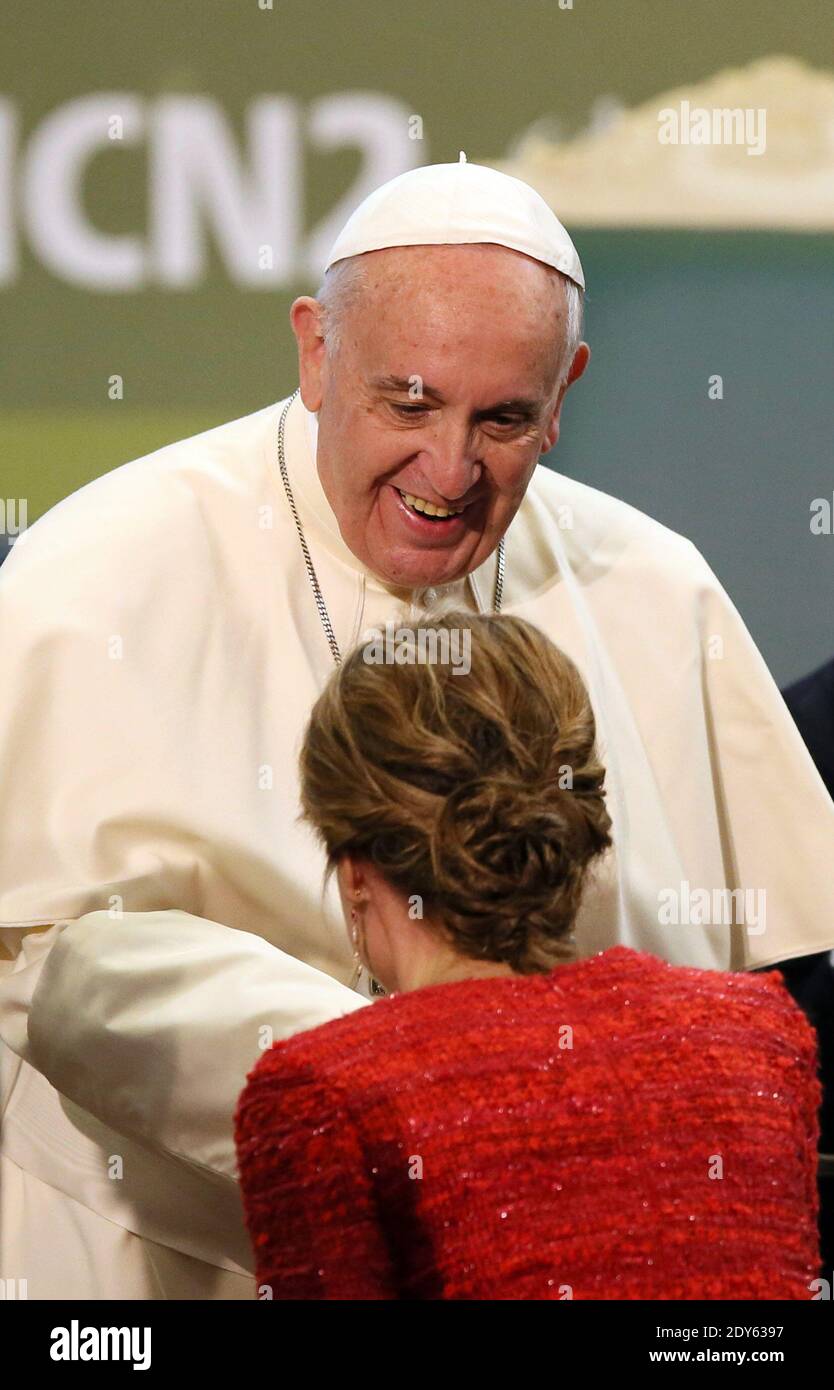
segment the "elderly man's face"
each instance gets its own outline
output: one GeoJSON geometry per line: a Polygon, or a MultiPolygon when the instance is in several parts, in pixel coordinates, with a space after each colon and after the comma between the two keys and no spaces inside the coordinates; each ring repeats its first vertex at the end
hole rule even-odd
{"type": "Polygon", "coordinates": [[[558,384],[566,327],[564,282],[554,271],[519,253],[494,245],[389,248],[365,255],[369,282],[346,313],[339,352],[333,358],[323,346],[317,303],[306,297],[293,304],[292,321],[299,342],[302,394],[307,409],[319,411],[318,465],[321,482],[348,548],[374,573],[391,583],[408,587],[451,582],[478,567],[491,554],[519,507],[540,454],[556,443],[563,391],[584,370],[589,354],[584,344],[576,355],[568,382],[558,384]],[[432,517],[421,507],[450,514],[432,517]]]}

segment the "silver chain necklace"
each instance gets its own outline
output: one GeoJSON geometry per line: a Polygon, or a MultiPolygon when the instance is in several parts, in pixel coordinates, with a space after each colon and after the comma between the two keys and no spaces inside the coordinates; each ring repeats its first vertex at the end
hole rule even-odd
{"type": "MultiPolygon", "coordinates": [[[[285,455],[285,423],[289,408],[300,392],[300,386],[286,401],[281,414],[278,431],[278,463],[288,502],[296,525],[305,565],[319,615],[335,664],[339,666],[342,660],[340,651],[316,574],[290,484],[285,455]]],[[[497,547],[497,560],[493,607],[495,614],[501,611],[505,566],[505,544],[502,536],[497,547]]]]}

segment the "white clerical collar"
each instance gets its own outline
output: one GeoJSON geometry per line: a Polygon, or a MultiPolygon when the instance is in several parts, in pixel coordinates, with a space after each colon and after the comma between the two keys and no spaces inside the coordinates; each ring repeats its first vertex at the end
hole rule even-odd
{"type": "MultiPolygon", "coordinates": [[[[347,565],[363,575],[367,587],[387,594],[401,601],[412,601],[416,596],[413,590],[395,586],[381,579],[361,562],[348,547],[341,535],[337,521],[321,483],[316,462],[317,455],[318,415],[307,410],[300,398],[294,404],[302,411],[306,421],[304,433],[308,455],[302,476],[292,476],[292,487],[298,491],[315,520],[330,551],[347,565]]],[[[474,606],[480,612],[490,611],[495,572],[495,557],[494,553],[476,571],[462,579],[446,585],[433,586],[420,592],[420,607],[430,608],[439,602],[460,604],[466,608],[474,606]]]]}

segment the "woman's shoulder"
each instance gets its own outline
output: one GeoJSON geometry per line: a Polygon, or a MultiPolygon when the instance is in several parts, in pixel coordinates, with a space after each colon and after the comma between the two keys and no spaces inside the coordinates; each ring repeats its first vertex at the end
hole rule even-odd
{"type": "Polygon", "coordinates": [[[443,1045],[446,1051],[476,1047],[478,1037],[489,1035],[491,1047],[503,1039],[521,1041],[527,1032],[548,1025],[554,1013],[604,1030],[611,1017],[633,1020],[635,1028],[673,1024],[684,1009],[690,1022],[700,1020],[717,1035],[725,1028],[732,1034],[751,1027],[760,1038],[772,1029],[776,1038],[807,1050],[815,1046],[815,1034],[777,972],[733,972],[674,964],[624,945],[616,945],[592,956],[563,963],[544,973],[493,977],[471,977],[384,996],[371,1005],[275,1043],[254,1068],[261,1077],[272,1071],[283,1074],[299,1068],[307,1075],[342,1077],[380,1073],[423,1057],[427,1049],[443,1045]]]}
{"type": "Polygon", "coordinates": [[[429,1045],[453,1031],[473,1036],[464,1026],[470,1020],[474,1030],[491,1016],[500,1016],[505,1010],[517,1017],[519,996],[527,997],[542,985],[545,975],[517,977],[472,977],[384,995],[372,1004],[276,1042],[260,1057],[247,1078],[262,1081],[271,1074],[284,1079],[293,1073],[335,1079],[361,1073],[380,1073],[397,1064],[397,1059],[418,1058],[429,1045]]]}
{"type": "Polygon", "coordinates": [[[727,1051],[743,1052],[748,1056],[790,1056],[814,1072],[816,1065],[817,1037],[811,1023],[791,995],[779,970],[731,971],[671,963],[656,956],[618,945],[580,963],[573,980],[571,995],[577,1003],[580,996],[598,1016],[625,1010],[633,1016],[635,1033],[642,1029],[647,1036],[658,1032],[665,1037],[688,1033],[727,1051]]]}
{"type": "Polygon", "coordinates": [[[693,1000],[702,999],[710,1008],[726,1004],[728,1012],[750,1008],[779,1010],[805,1023],[805,1016],[790,994],[779,971],[734,971],[673,963],[652,954],[623,945],[617,945],[590,957],[562,968],[561,979],[567,984],[569,976],[573,985],[597,996],[601,1002],[604,997],[603,984],[608,984],[613,992],[618,992],[627,983],[662,1001],[688,997],[693,1000]]]}

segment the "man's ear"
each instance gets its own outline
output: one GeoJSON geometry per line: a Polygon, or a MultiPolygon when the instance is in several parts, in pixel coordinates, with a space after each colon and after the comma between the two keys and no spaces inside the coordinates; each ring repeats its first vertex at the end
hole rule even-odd
{"type": "Polygon", "coordinates": [[[590,361],[591,351],[587,343],[583,342],[578,345],[567,375],[560,388],[552,416],[543,440],[543,446],[541,452],[545,453],[554,447],[558,440],[560,431],[560,417],[562,405],[566,391],[571,385],[583,375],[590,361]]]}
{"type": "Polygon", "coordinates": [[[290,310],[290,322],[297,343],[301,397],[306,408],[312,412],[319,411],[322,399],[322,375],[325,353],[325,344],[321,329],[321,305],[311,296],[301,296],[294,301],[290,310]]]}

